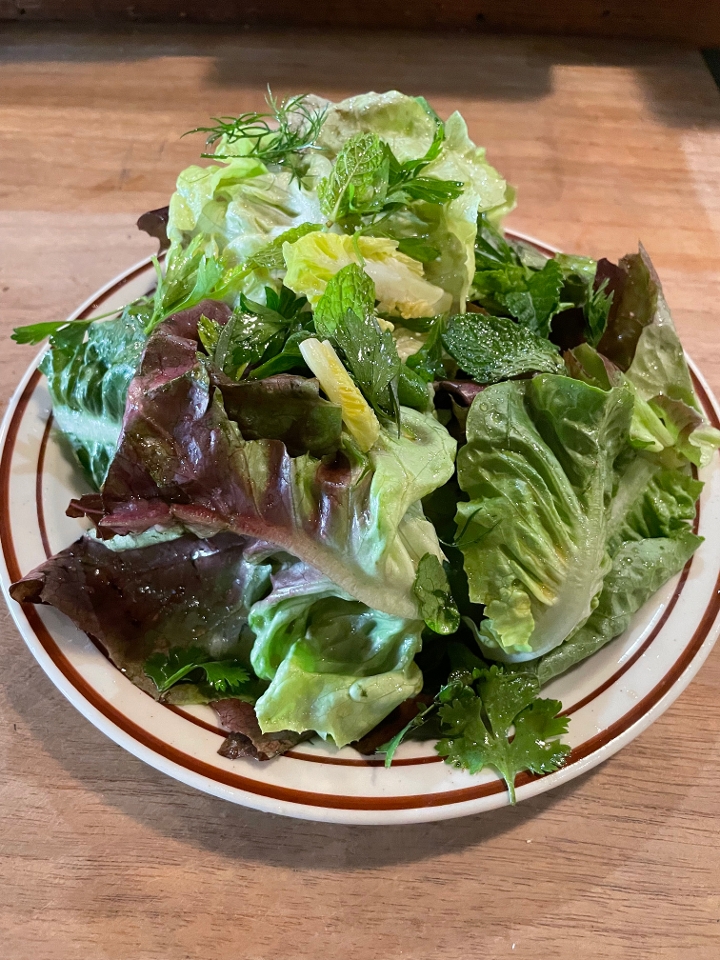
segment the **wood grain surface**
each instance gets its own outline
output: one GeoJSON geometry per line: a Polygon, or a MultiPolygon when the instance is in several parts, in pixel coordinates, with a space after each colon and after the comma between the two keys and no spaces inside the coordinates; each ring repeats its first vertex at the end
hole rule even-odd
{"type": "Polygon", "coordinates": [[[361,3],[343,0],[227,0],[137,0],[130,4],[125,0],[0,0],[0,20],[35,21],[217,23],[247,26],[385,28],[401,28],[410,30],[459,29],[481,32],[513,31],[669,40],[707,47],[720,43],[720,4],[715,0],[541,0],[412,0],[365,0],[361,3]]]}
{"type": "MultiPolygon", "coordinates": [[[[0,955],[6,960],[162,960],[211,957],[215,960],[406,960],[501,958],[516,960],[715,960],[720,954],[720,647],[677,703],[640,738],[591,774],[515,808],[458,821],[404,828],[350,828],[285,820],[244,810],[192,791],[147,767],[104,738],[61,697],[36,666],[3,607],[0,625],[0,955]]],[[[660,271],[681,335],[715,390],[720,391],[720,96],[698,54],[661,47],[540,39],[314,34],[278,35],[197,31],[75,34],[4,29],[0,34],[0,396],[3,407],[33,352],[6,340],[13,325],[63,317],[95,288],[153,249],[133,225],[138,213],[165,203],[179,168],[197,158],[199,140],[178,136],[211,115],[259,107],[267,81],[279,93],[309,89],[336,98],[364,90],[396,87],[429,97],[443,116],[458,106],[492,161],[519,187],[520,204],[511,225],[573,252],[617,258],[643,240],[660,271]]]]}

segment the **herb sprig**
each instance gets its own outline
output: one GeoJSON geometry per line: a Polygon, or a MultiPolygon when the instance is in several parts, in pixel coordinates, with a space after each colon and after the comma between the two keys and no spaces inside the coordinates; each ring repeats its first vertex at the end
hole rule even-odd
{"type": "MultiPolygon", "coordinates": [[[[267,163],[285,163],[292,156],[314,148],[327,113],[327,108],[319,108],[309,100],[309,95],[304,94],[278,100],[269,89],[266,98],[268,111],[249,111],[234,117],[229,116],[213,117],[214,126],[196,128],[184,134],[205,133],[207,146],[212,147],[224,137],[226,145],[247,139],[251,146],[247,154],[267,163]]],[[[203,152],[202,157],[210,159],[231,159],[230,155],[203,152]]]]}

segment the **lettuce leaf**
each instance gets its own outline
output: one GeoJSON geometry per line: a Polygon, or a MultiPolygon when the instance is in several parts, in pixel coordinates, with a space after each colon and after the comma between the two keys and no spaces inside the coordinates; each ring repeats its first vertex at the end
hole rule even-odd
{"type": "Polygon", "coordinates": [[[306,223],[317,224],[323,221],[315,191],[307,191],[289,169],[272,174],[262,162],[254,158],[238,157],[229,160],[221,165],[191,166],[179,175],[175,192],[172,196],[169,209],[168,238],[185,244],[196,235],[214,239],[221,252],[227,251],[238,263],[246,260],[284,232],[306,223]]]}
{"type": "Polygon", "coordinates": [[[148,342],[141,367],[130,388],[121,440],[102,492],[102,529],[121,533],[138,532],[160,523],[164,526],[180,524],[205,535],[227,529],[268,540],[316,567],[352,596],[383,612],[410,619],[417,617],[417,605],[412,590],[418,561],[427,553],[442,555],[433,526],[425,519],[418,501],[452,476],[455,442],[432,416],[401,407],[400,435],[384,431],[366,456],[345,436],[335,457],[291,456],[281,439],[245,440],[236,422],[228,418],[220,389],[214,388],[204,362],[197,354],[197,315],[177,315],[159,326],[148,342]]]}
{"type": "Polygon", "coordinates": [[[271,683],[256,705],[256,713],[263,733],[286,729],[301,732],[310,729],[342,746],[363,736],[404,700],[420,692],[423,677],[413,660],[421,645],[422,621],[408,620],[378,612],[353,599],[318,571],[298,561],[273,576],[273,591],[251,609],[250,624],[257,638],[252,650],[252,664],[258,675],[271,683]]]}
{"type": "MultiPolygon", "coordinates": [[[[12,595],[17,601],[51,604],[71,618],[78,627],[99,640],[115,665],[143,690],[159,699],[161,692],[145,670],[146,661],[153,655],[167,654],[172,650],[196,650],[214,661],[236,659],[248,665],[253,637],[247,626],[249,608],[269,590],[271,565],[254,561],[251,555],[252,541],[226,532],[210,539],[200,539],[188,533],[144,546],[132,546],[126,541],[120,551],[88,535],[39,566],[11,588],[12,595]]],[[[219,698],[217,689],[189,683],[170,688],[164,698],[174,702],[205,702],[219,698]]],[[[253,701],[265,687],[255,679],[243,685],[242,696],[253,701]]]]}
{"type": "Polygon", "coordinates": [[[640,246],[639,253],[624,257],[612,275],[610,284],[614,297],[607,328],[598,345],[598,351],[620,368],[636,393],[638,437],[649,448],[657,452],[670,448],[680,456],[698,466],[707,466],[720,443],[720,433],[708,423],[695,392],[687,362],[656,272],[644,248],[640,246]]]}
{"type": "Polygon", "coordinates": [[[52,400],[55,423],[68,439],[90,483],[97,489],[102,485],[119,439],[128,386],[138,367],[145,342],[142,320],[127,309],[120,318],[90,324],[73,325],[54,339],[39,366],[45,375],[52,400]]]}
{"type": "Polygon", "coordinates": [[[612,557],[612,567],[607,575],[596,607],[587,622],[564,643],[541,658],[538,665],[538,679],[543,684],[590,656],[629,627],[633,614],[669,579],[679,573],[702,541],[690,528],[702,483],[683,472],[664,469],[654,460],[640,455],[627,466],[619,480],[618,489],[610,511],[608,548],[612,557]]]}
{"type": "Polygon", "coordinates": [[[458,481],[471,500],[458,504],[458,546],[462,549],[472,602],[486,604],[486,618],[479,626],[477,638],[490,657],[512,661],[534,659],[564,642],[591,615],[610,565],[607,549],[608,527],[606,500],[612,491],[615,458],[627,442],[632,406],[630,391],[619,388],[606,392],[566,377],[541,374],[530,381],[501,383],[484,390],[474,401],[467,419],[468,444],[458,454],[458,481]]]}
{"type": "MultiPolygon", "coordinates": [[[[437,158],[424,168],[423,177],[463,183],[462,195],[446,204],[417,201],[383,219],[379,227],[369,229],[371,234],[395,239],[421,241],[425,249],[438,251],[435,257],[426,256],[426,279],[451,294],[453,309],[463,312],[475,269],[474,250],[478,213],[486,212],[496,221],[514,206],[514,192],[487,162],[484,149],[476,147],[469,138],[465,122],[459,113],[454,113],[444,124],[445,138],[437,158]]],[[[360,133],[374,134],[386,142],[400,163],[419,159],[425,156],[432,145],[437,128],[438,117],[421,98],[408,97],[395,90],[384,94],[368,93],[336,104],[329,109],[319,140],[332,157],[337,155],[348,137],[360,133]]]]}
{"type": "Polygon", "coordinates": [[[344,267],[352,263],[359,264],[374,283],[381,313],[409,317],[430,316],[448,310],[451,298],[440,288],[428,282],[423,275],[423,265],[398,251],[398,242],[390,239],[360,236],[356,238],[340,234],[312,232],[294,243],[283,246],[287,269],[284,284],[298,294],[306,296],[313,307],[317,305],[329,280],[344,267]]]}

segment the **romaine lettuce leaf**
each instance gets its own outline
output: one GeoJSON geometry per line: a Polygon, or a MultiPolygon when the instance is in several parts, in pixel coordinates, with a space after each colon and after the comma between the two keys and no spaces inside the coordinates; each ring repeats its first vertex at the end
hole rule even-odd
{"type": "Polygon", "coordinates": [[[530,381],[501,383],[484,390],[473,402],[467,421],[468,444],[458,454],[458,480],[471,500],[458,505],[458,546],[462,549],[472,602],[486,604],[486,618],[479,626],[478,641],[493,658],[514,661],[533,659],[563,643],[591,615],[610,565],[607,549],[608,525],[606,501],[612,491],[615,458],[627,441],[633,403],[629,391],[619,388],[606,392],[567,377],[541,374],[530,381]]]}
{"type": "Polygon", "coordinates": [[[450,296],[441,289],[424,279],[422,264],[398,251],[398,242],[391,239],[361,236],[357,238],[341,234],[313,232],[283,247],[287,269],[284,284],[296,293],[306,296],[313,307],[317,305],[329,280],[344,267],[353,263],[361,265],[366,274],[374,281],[380,312],[412,318],[435,315],[449,309],[450,296]]]}
{"type": "Polygon", "coordinates": [[[145,343],[142,320],[126,310],[119,318],[71,328],[53,343],[43,358],[40,367],[46,376],[52,401],[55,423],[68,439],[88,479],[96,489],[102,485],[119,439],[128,386],[137,369],[145,343]],[[87,328],[87,339],[83,340],[87,328]]]}
{"type": "Polygon", "coordinates": [[[564,643],[541,658],[538,664],[538,677],[543,684],[590,656],[628,628],[635,612],[670,578],[679,573],[702,541],[690,528],[702,483],[682,471],[662,469],[655,459],[640,455],[623,470],[610,511],[608,548],[612,558],[612,568],[607,575],[596,607],[587,622],[564,643]]]}
{"type": "Polygon", "coordinates": [[[263,733],[286,729],[297,732],[312,730],[342,746],[363,736],[404,700],[420,692],[423,677],[413,660],[421,645],[422,621],[405,619],[382,613],[354,600],[322,574],[300,561],[274,575],[272,593],[254,605],[249,620],[256,637],[251,661],[257,674],[271,684],[256,704],[256,713],[263,733]]]}

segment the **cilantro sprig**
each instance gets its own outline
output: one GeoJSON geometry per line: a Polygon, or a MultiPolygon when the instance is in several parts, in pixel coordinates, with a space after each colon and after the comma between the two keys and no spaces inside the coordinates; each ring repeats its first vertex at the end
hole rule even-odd
{"type": "Polygon", "coordinates": [[[246,685],[250,678],[246,669],[238,660],[232,659],[217,661],[204,651],[197,647],[183,648],[175,647],[165,654],[159,652],[152,655],[144,664],[145,673],[155,684],[159,693],[164,694],[172,687],[181,682],[189,682],[204,683],[220,696],[242,696],[246,685]]]}
{"type": "Polygon", "coordinates": [[[495,664],[490,667],[455,673],[439,692],[432,704],[410,721],[405,728],[379,750],[385,754],[385,764],[388,768],[399,745],[408,735],[437,713],[443,737],[436,745],[436,750],[448,763],[474,774],[489,766],[493,767],[506,782],[511,804],[516,802],[515,781],[518,774],[525,771],[540,775],[556,771],[566,762],[571,747],[558,740],[567,732],[569,719],[558,715],[562,706],[558,700],[537,698],[541,686],[536,676],[495,664]]]}

